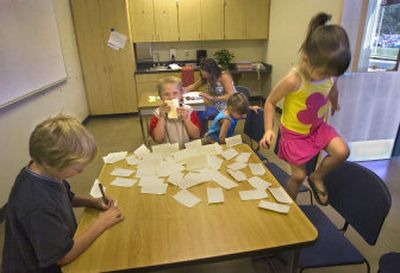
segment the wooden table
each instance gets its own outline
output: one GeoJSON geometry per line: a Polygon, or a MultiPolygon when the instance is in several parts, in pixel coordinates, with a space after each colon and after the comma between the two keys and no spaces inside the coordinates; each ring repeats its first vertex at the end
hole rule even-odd
{"type": "MultiPolygon", "coordinates": [[[[147,137],[147,133],[148,123],[146,118],[146,129],[145,126],[144,117],[150,116],[153,115],[154,111],[160,106],[162,102],[159,97],[157,92],[155,92],[145,91],[140,94],[138,104],[139,117],[142,134],[143,142],[144,144],[148,145],[147,137]]],[[[205,109],[205,105],[203,104],[191,104],[192,108],[196,111],[204,111],[205,109]]]]}
{"type": "MultiPolygon", "coordinates": [[[[301,211],[297,205],[293,203],[287,215],[264,210],[257,207],[259,200],[241,201],[237,191],[253,188],[246,182],[241,182],[239,186],[228,191],[224,189],[225,202],[221,204],[207,205],[206,186],[216,186],[215,182],[208,182],[189,189],[188,190],[203,200],[193,208],[187,208],[176,201],[171,197],[180,190],[171,184],[166,195],[154,195],[140,194],[140,187],[124,188],[108,185],[114,179],[109,174],[115,166],[130,168],[124,160],[115,164],[103,166],[99,178],[107,187],[106,193],[117,201],[120,208],[125,217],[124,221],[116,225],[102,234],[82,255],[69,265],[63,268],[64,273],[113,271],[127,269],[132,269],[136,272],[147,272],[168,267],[203,262],[215,261],[239,257],[250,257],[256,255],[261,255],[282,250],[293,250],[290,272],[297,272],[299,248],[313,244],[317,237],[317,230],[301,211]]],[[[92,209],[86,209],[83,214],[77,230],[77,235],[85,230],[94,220],[99,212],[92,209]]],[[[261,162],[246,143],[234,147],[237,151],[252,152],[249,163],[261,162]]],[[[270,182],[275,186],[280,185],[268,170],[262,178],[270,182]]],[[[221,172],[225,173],[225,166],[235,161],[233,159],[224,162],[221,172]]],[[[247,166],[243,171],[251,178],[250,171],[247,166]]],[[[267,200],[273,201],[271,194],[267,200]]]]}

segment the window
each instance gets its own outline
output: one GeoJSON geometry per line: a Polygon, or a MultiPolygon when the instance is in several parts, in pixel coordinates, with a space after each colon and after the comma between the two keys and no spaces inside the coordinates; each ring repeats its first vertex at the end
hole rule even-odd
{"type": "Polygon", "coordinates": [[[369,3],[366,19],[365,31],[360,54],[359,67],[359,71],[399,71],[400,53],[400,0],[370,0],[369,3]]]}

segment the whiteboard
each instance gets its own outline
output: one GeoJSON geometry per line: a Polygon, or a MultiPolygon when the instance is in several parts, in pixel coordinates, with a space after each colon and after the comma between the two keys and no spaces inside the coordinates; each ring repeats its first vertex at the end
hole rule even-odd
{"type": "Polygon", "coordinates": [[[61,82],[67,78],[53,5],[53,0],[0,0],[0,108],[4,107],[61,82]]]}

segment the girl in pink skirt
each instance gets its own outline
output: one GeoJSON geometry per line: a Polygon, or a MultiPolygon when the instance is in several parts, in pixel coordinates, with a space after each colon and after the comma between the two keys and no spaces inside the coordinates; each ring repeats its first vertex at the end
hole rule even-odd
{"type": "Polygon", "coordinates": [[[265,104],[265,133],[260,143],[260,147],[269,147],[275,137],[273,129],[273,121],[276,103],[284,97],[283,110],[281,120],[279,150],[278,156],[288,162],[291,168],[291,175],[286,189],[290,196],[295,200],[300,186],[306,177],[306,163],[324,149],[328,155],[323,159],[318,167],[309,177],[309,183],[314,193],[315,198],[320,205],[328,205],[328,197],[323,182],[324,178],[328,173],[342,164],[350,154],[346,143],[331,126],[324,122],[324,117],[328,108],[328,100],[331,104],[331,115],[338,109],[338,92],[336,84],[336,78],[345,72],[349,65],[351,58],[348,38],[344,29],[340,25],[325,24],[330,20],[331,16],[325,13],[319,13],[311,20],[306,38],[300,49],[301,55],[299,65],[291,70],[273,89],[265,104]]]}

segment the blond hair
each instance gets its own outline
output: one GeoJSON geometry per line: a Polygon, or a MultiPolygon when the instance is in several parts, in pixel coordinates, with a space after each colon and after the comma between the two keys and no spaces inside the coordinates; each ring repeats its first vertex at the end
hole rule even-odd
{"type": "Polygon", "coordinates": [[[249,103],[247,99],[243,94],[239,93],[235,93],[231,95],[230,95],[227,101],[227,106],[229,110],[241,115],[247,114],[249,110],[249,103]]]}
{"type": "Polygon", "coordinates": [[[93,137],[79,121],[73,117],[62,115],[61,114],[56,116],[48,118],[36,126],[30,137],[29,148],[29,152],[31,157],[36,163],[57,169],[59,171],[77,162],[88,162],[92,161],[96,154],[97,148],[93,137]]]}
{"type": "Polygon", "coordinates": [[[183,88],[182,87],[182,83],[181,79],[178,78],[173,76],[169,76],[163,78],[158,81],[157,87],[159,95],[160,96],[165,87],[165,85],[170,84],[176,84],[179,90],[182,92],[183,88]]]}

